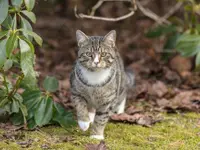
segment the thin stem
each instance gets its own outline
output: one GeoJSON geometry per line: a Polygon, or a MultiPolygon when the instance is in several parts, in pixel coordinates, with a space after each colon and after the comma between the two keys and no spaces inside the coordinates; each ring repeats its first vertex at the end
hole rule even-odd
{"type": "Polygon", "coordinates": [[[3,83],[6,88],[7,93],[9,93],[9,89],[7,83],[5,72],[4,71],[2,72],[3,76],[3,83]]]}
{"type": "Polygon", "coordinates": [[[24,74],[23,74],[19,76],[17,80],[15,86],[14,84],[13,90],[9,93],[9,97],[13,95],[17,92],[18,89],[20,84],[24,77],[24,74]]]}

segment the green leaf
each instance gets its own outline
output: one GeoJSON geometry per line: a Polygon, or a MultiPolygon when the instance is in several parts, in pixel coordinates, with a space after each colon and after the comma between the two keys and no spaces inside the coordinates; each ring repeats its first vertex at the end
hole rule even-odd
{"type": "Polygon", "coordinates": [[[11,111],[14,113],[18,113],[19,111],[19,104],[17,100],[13,99],[11,106],[11,111]]]}
{"type": "Polygon", "coordinates": [[[174,49],[176,46],[177,40],[178,40],[180,36],[181,35],[177,33],[177,34],[170,36],[167,40],[164,46],[164,49],[174,49]]]}
{"type": "Polygon", "coordinates": [[[23,122],[23,116],[21,110],[19,113],[15,113],[11,115],[10,119],[11,119],[12,124],[17,125],[15,126],[23,124],[24,120],[23,122]]]}
{"type": "Polygon", "coordinates": [[[200,48],[200,43],[198,42],[179,42],[176,46],[177,51],[178,51],[180,52],[182,56],[184,56],[188,57],[193,56],[199,52],[200,48]]]}
{"type": "Polygon", "coordinates": [[[19,41],[20,47],[21,57],[20,61],[21,59],[21,63],[20,63],[22,71],[24,74],[24,76],[28,76],[26,75],[29,74],[31,71],[32,76],[35,77],[35,73],[33,67],[33,60],[34,54],[31,50],[30,46],[23,40],[20,39],[19,41]]]}
{"type": "Polygon", "coordinates": [[[197,24],[196,27],[196,31],[197,29],[200,35],[200,24],[197,24]]]}
{"type": "Polygon", "coordinates": [[[4,71],[8,71],[12,66],[13,65],[13,61],[11,59],[7,59],[4,64],[3,69],[4,71]]]}
{"type": "Polygon", "coordinates": [[[54,107],[56,110],[60,115],[64,115],[66,112],[65,108],[60,104],[56,102],[54,102],[54,107]]]}
{"type": "Polygon", "coordinates": [[[174,25],[170,25],[166,26],[167,25],[161,25],[163,26],[159,26],[155,28],[148,31],[148,32],[144,35],[149,38],[154,38],[159,37],[165,34],[176,32],[177,29],[176,28],[174,25]]]}
{"type": "Polygon", "coordinates": [[[2,26],[6,28],[7,29],[11,29],[12,25],[12,18],[10,14],[8,14],[8,15],[4,21],[3,20],[2,26]]]}
{"type": "Polygon", "coordinates": [[[173,56],[176,51],[175,52],[175,47],[178,39],[180,36],[179,32],[178,34],[177,32],[176,34],[169,36],[164,46],[162,56],[162,60],[167,61],[168,61],[171,56],[173,56]]]}
{"type": "Polygon", "coordinates": [[[35,0],[24,0],[27,10],[30,11],[34,8],[35,2],[35,0]]]}
{"type": "Polygon", "coordinates": [[[30,42],[30,40],[23,36],[19,36],[20,39],[25,41],[29,46],[33,54],[35,51],[33,44],[30,42]]]}
{"type": "Polygon", "coordinates": [[[198,52],[196,56],[195,63],[196,67],[199,67],[200,65],[200,52],[198,52]]]}
{"type": "Polygon", "coordinates": [[[41,126],[50,123],[48,122],[52,119],[53,111],[53,101],[52,99],[48,97],[48,98],[43,97],[40,102],[38,106],[38,108],[35,113],[34,117],[37,125],[41,126]]]}
{"type": "Polygon", "coordinates": [[[0,24],[5,20],[8,14],[8,9],[9,5],[8,4],[8,0],[0,0],[0,24]]]}
{"type": "Polygon", "coordinates": [[[198,41],[196,42],[200,41],[200,35],[190,34],[182,34],[180,38],[179,38],[177,42],[195,42],[198,41]]]}
{"type": "Polygon", "coordinates": [[[9,101],[10,100],[6,97],[5,97],[1,99],[0,102],[0,107],[4,107],[9,101]]]}
{"type": "Polygon", "coordinates": [[[27,109],[25,105],[21,103],[19,103],[20,107],[20,111],[21,110],[24,117],[25,118],[28,114],[27,109]]]}
{"type": "Polygon", "coordinates": [[[28,111],[29,110],[33,108],[35,108],[36,104],[40,102],[41,96],[42,95],[40,91],[38,90],[32,90],[30,91],[26,91],[22,94],[23,100],[24,98],[24,103],[27,107],[28,111]]]}
{"type": "Polygon", "coordinates": [[[47,76],[44,81],[43,84],[44,89],[50,92],[55,92],[58,88],[59,84],[57,79],[55,77],[51,77],[47,76]]]}
{"type": "Polygon", "coordinates": [[[24,15],[28,17],[33,23],[36,23],[36,17],[34,13],[33,12],[29,12],[29,11],[24,10],[22,11],[21,11],[24,15]]]}
{"type": "Polygon", "coordinates": [[[7,93],[5,89],[0,89],[0,100],[6,97],[6,93],[7,93]]]}
{"type": "Polygon", "coordinates": [[[200,50],[200,36],[198,35],[183,34],[177,41],[176,49],[180,52],[182,56],[186,56],[188,57],[193,56],[199,52],[200,50]]]}
{"type": "Polygon", "coordinates": [[[3,39],[5,40],[1,40],[0,43],[0,68],[2,68],[6,60],[6,45],[7,39],[3,39]]]}
{"type": "Polygon", "coordinates": [[[37,128],[36,127],[37,125],[33,117],[32,119],[28,120],[28,128],[31,129],[37,128]]]}
{"type": "MultiPolygon", "coordinates": [[[[25,18],[21,17],[21,26],[26,32],[26,30],[31,31],[33,30],[31,25],[25,18]]],[[[32,37],[28,35],[28,34],[23,31],[22,32],[25,37],[31,41],[32,41],[32,37]]]]}
{"type": "Polygon", "coordinates": [[[9,59],[14,48],[16,40],[17,40],[17,36],[16,33],[12,33],[10,37],[9,37],[7,42],[6,45],[6,54],[9,59]]]}
{"type": "Polygon", "coordinates": [[[42,46],[42,43],[43,41],[41,37],[35,33],[34,32],[22,29],[19,30],[26,34],[32,36],[39,45],[42,46]]]}
{"type": "MultiPolygon", "coordinates": [[[[20,49],[21,53],[29,53],[33,55],[35,53],[32,52],[30,47],[29,44],[25,41],[21,39],[19,41],[20,45],[20,49]]],[[[31,61],[32,63],[33,65],[33,61],[31,61]]]]}
{"type": "Polygon", "coordinates": [[[37,83],[37,79],[32,77],[32,74],[30,73],[28,73],[27,76],[25,76],[20,84],[20,86],[24,88],[25,89],[30,89],[34,90],[38,89],[37,83]]]}
{"type": "Polygon", "coordinates": [[[17,17],[15,13],[13,20],[12,21],[12,29],[15,30],[17,29],[17,17]]]}
{"type": "Polygon", "coordinates": [[[76,122],[73,117],[73,113],[66,110],[65,109],[61,104],[54,102],[54,106],[55,110],[53,118],[53,121],[55,121],[59,123],[62,127],[67,128],[71,126],[75,126],[76,124],[76,122]]]}
{"type": "Polygon", "coordinates": [[[32,31],[32,27],[30,23],[23,17],[21,17],[21,27],[25,30],[32,31]]]}
{"type": "Polygon", "coordinates": [[[33,117],[36,109],[38,105],[41,100],[41,92],[38,90],[32,90],[30,91],[25,91],[22,96],[23,96],[24,100],[24,103],[27,108],[28,112],[28,114],[27,118],[29,119],[33,117]]]}
{"type": "Polygon", "coordinates": [[[29,88],[35,88],[36,86],[36,76],[33,66],[34,58],[34,54],[31,50],[30,46],[24,40],[20,39],[19,41],[20,47],[21,56],[20,57],[20,64],[22,71],[24,75],[24,81],[27,80],[27,84],[31,87],[29,88]]]}
{"type": "Polygon", "coordinates": [[[6,106],[5,104],[3,108],[7,113],[8,111],[9,115],[12,114],[11,111],[11,106],[9,102],[7,104],[6,102],[6,106]]]}
{"type": "Polygon", "coordinates": [[[0,39],[4,37],[4,36],[8,34],[8,31],[0,31],[0,39]]]}
{"type": "Polygon", "coordinates": [[[68,128],[74,126],[78,125],[77,124],[73,117],[73,113],[71,112],[66,112],[65,114],[61,115],[56,111],[54,114],[53,119],[53,121],[55,121],[59,123],[63,128],[68,128]]]}
{"type": "Polygon", "coordinates": [[[23,102],[23,99],[21,95],[17,93],[15,93],[14,98],[21,103],[23,102]]]}
{"type": "Polygon", "coordinates": [[[20,7],[23,1],[24,0],[12,0],[12,5],[20,7]]]}

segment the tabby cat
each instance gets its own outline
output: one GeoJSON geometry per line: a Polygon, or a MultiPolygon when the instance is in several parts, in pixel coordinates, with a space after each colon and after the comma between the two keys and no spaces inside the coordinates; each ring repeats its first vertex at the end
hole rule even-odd
{"type": "Polygon", "coordinates": [[[87,130],[91,123],[91,137],[98,139],[104,139],[104,129],[108,120],[110,115],[114,113],[123,113],[124,111],[126,101],[127,89],[132,86],[134,81],[134,75],[130,72],[125,72],[123,63],[115,44],[116,38],[116,31],[112,30],[105,36],[88,36],[79,30],[77,30],[76,35],[78,46],[78,57],[76,61],[70,78],[71,90],[71,99],[76,109],[77,113],[78,123],[80,127],[83,131],[87,130]]]}

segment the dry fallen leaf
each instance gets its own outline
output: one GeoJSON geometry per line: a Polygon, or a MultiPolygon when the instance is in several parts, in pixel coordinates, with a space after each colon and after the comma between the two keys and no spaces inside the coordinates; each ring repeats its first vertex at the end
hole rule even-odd
{"type": "Polygon", "coordinates": [[[137,113],[133,115],[129,115],[129,114],[124,113],[122,114],[116,114],[111,116],[111,120],[121,122],[135,123],[136,124],[145,126],[149,127],[153,124],[161,120],[156,120],[152,117],[147,115],[137,113]]]}
{"type": "Polygon", "coordinates": [[[170,108],[176,110],[174,109],[178,109],[184,111],[184,110],[187,111],[194,111],[199,112],[200,110],[200,92],[198,90],[194,91],[196,90],[192,90],[190,91],[182,91],[178,93],[175,97],[169,100],[170,102],[169,106],[168,104],[168,109],[170,108]]]}
{"type": "Polygon", "coordinates": [[[148,93],[151,95],[157,96],[160,97],[164,96],[168,91],[168,89],[166,85],[162,82],[160,81],[158,81],[152,85],[149,89],[148,93]]]}
{"type": "Polygon", "coordinates": [[[104,141],[100,141],[100,143],[98,144],[88,144],[85,146],[85,150],[107,150],[106,146],[104,141]]]}
{"type": "Polygon", "coordinates": [[[179,55],[176,56],[172,59],[170,60],[169,64],[172,70],[173,70],[179,73],[182,77],[186,77],[186,76],[190,75],[190,72],[192,68],[192,62],[190,58],[183,57],[179,55]]]}
{"type": "Polygon", "coordinates": [[[131,106],[127,108],[126,111],[127,114],[132,115],[136,113],[139,113],[143,111],[141,108],[136,108],[135,106],[131,106]]]}
{"type": "Polygon", "coordinates": [[[31,139],[29,139],[26,141],[17,142],[17,144],[21,145],[22,148],[26,148],[30,147],[33,142],[33,140],[31,139]]]}
{"type": "Polygon", "coordinates": [[[159,107],[161,107],[168,106],[170,102],[166,99],[164,98],[160,99],[157,99],[156,101],[159,107]]]}

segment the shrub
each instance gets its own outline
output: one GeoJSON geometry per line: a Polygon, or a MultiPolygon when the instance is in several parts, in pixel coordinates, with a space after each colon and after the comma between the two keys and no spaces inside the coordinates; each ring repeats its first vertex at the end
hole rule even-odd
{"type": "Polygon", "coordinates": [[[35,0],[0,0],[0,86],[0,107],[10,115],[12,122],[16,125],[24,124],[27,128],[33,128],[37,126],[41,126],[52,123],[58,123],[66,128],[69,125],[73,125],[74,123],[71,112],[67,112],[60,104],[54,102],[51,93],[56,91],[58,88],[58,81],[53,77],[46,77],[43,86],[46,92],[42,92],[39,88],[37,84],[37,73],[34,69],[35,59],[35,51],[33,43],[35,42],[41,46],[42,46],[42,38],[33,31],[31,23],[36,23],[36,16],[32,11],[35,4],[35,0]],[[18,92],[21,88],[23,92],[18,92]]]}
{"type": "MultiPolygon", "coordinates": [[[[179,19],[181,18],[175,17],[171,18],[172,24],[173,25],[165,25],[159,26],[149,31],[146,35],[147,37],[152,38],[163,36],[163,35],[167,37],[167,39],[163,49],[164,49],[164,52],[167,51],[169,52],[169,50],[176,49],[182,56],[187,57],[195,56],[196,60],[196,68],[198,69],[200,66],[200,26],[198,17],[200,14],[200,4],[198,4],[196,0],[178,0],[183,2],[184,6],[184,19],[179,19]]],[[[168,53],[164,53],[164,57],[165,59],[168,53]]]]}

